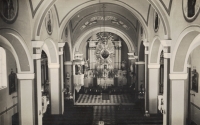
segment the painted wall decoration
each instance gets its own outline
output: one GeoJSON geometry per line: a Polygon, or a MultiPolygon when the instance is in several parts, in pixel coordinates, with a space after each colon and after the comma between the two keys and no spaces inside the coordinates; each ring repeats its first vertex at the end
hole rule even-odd
{"type": "Polygon", "coordinates": [[[80,30],[82,30],[88,26],[90,26],[94,24],[98,23],[98,21],[111,21],[112,24],[115,24],[120,26],[126,29],[127,30],[131,29],[129,28],[131,27],[128,27],[125,23],[113,16],[104,16],[106,17],[102,16],[95,16],[93,17],[88,21],[85,22],[84,25],[81,26],[80,30]]]}
{"type": "Polygon", "coordinates": [[[48,12],[46,16],[45,20],[45,24],[46,28],[48,34],[51,35],[53,31],[53,15],[51,10],[49,11],[48,12]]]}
{"type": "Polygon", "coordinates": [[[193,69],[192,74],[192,84],[191,89],[196,92],[198,93],[198,85],[199,73],[195,70],[197,69],[193,69]]]}
{"type": "Polygon", "coordinates": [[[160,22],[160,20],[157,12],[155,10],[153,17],[154,15],[154,24],[153,22],[154,31],[157,32],[159,28],[160,22]]]}
{"type": "Polygon", "coordinates": [[[15,92],[16,92],[17,79],[16,72],[15,74],[13,70],[11,70],[11,73],[9,75],[9,94],[11,94],[15,92]]]}
{"type": "Polygon", "coordinates": [[[183,13],[186,20],[186,21],[190,22],[195,20],[198,15],[198,14],[200,10],[200,0],[183,0],[183,5],[182,3],[183,8],[182,6],[183,10],[183,13]]]}
{"type": "Polygon", "coordinates": [[[19,10],[18,4],[18,0],[0,0],[0,14],[2,19],[7,23],[12,23],[16,20],[18,13],[18,8],[19,10]]]}

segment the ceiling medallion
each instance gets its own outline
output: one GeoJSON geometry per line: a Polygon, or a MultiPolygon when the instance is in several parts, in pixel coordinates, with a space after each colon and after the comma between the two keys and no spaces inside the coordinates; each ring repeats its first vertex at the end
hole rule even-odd
{"type": "Polygon", "coordinates": [[[154,12],[154,16],[153,14],[154,20],[153,25],[155,33],[156,32],[157,32],[159,28],[160,22],[160,20],[157,12],[155,10],[154,12]]]}
{"type": "Polygon", "coordinates": [[[200,0],[183,0],[182,4],[182,8],[184,17],[186,20],[186,21],[190,22],[194,21],[197,17],[200,10],[200,0]]]}
{"type": "Polygon", "coordinates": [[[53,31],[53,15],[51,10],[49,11],[48,12],[45,18],[45,23],[46,29],[48,34],[51,35],[53,31]]]}
{"type": "Polygon", "coordinates": [[[2,19],[7,23],[14,23],[15,19],[16,20],[18,13],[19,6],[18,5],[18,0],[0,0],[0,14],[2,19]]]}

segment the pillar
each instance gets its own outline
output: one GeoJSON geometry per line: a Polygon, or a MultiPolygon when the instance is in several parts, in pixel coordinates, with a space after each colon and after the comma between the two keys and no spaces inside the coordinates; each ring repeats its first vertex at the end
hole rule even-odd
{"type": "Polygon", "coordinates": [[[187,80],[188,74],[186,73],[181,73],[179,74],[170,74],[170,78],[171,82],[170,87],[170,118],[170,125],[186,125],[186,114],[187,110],[185,109],[186,103],[185,101],[186,97],[187,96],[185,96],[187,92],[185,88],[187,84],[186,82],[187,80]]]}
{"type": "Polygon", "coordinates": [[[51,63],[53,64],[48,64],[49,77],[50,89],[49,87],[50,91],[50,100],[51,110],[51,114],[61,114],[60,107],[61,109],[60,91],[61,93],[60,89],[59,78],[59,69],[60,65],[56,63],[51,63]]]}
{"type": "Polygon", "coordinates": [[[119,41],[119,43],[118,48],[119,46],[118,50],[118,54],[119,58],[118,63],[119,61],[119,65],[118,69],[121,70],[121,41],[119,41]]]}
{"type": "Polygon", "coordinates": [[[34,107],[33,84],[34,75],[33,73],[29,74],[25,74],[19,73],[17,74],[18,82],[18,103],[19,119],[19,124],[22,125],[34,125],[34,107]]]}
{"type": "MultiPolygon", "coordinates": [[[[143,87],[145,87],[144,80],[145,82],[145,64],[144,66],[145,62],[139,61],[140,62],[136,62],[136,66],[138,70],[136,71],[138,71],[137,75],[138,79],[137,77],[138,81],[138,88],[140,91],[140,85],[143,84],[143,87]]],[[[144,88],[144,89],[145,89],[146,88],[144,88]]]]}
{"type": "Polygon", "coordinates": [[[63,68],[63,64],[64,66],[63,61],[63,48],[65,44],[66,43],[60,43],[62,42],[58,43],[59,51],[59,55],[60,69],[60,76],[59,74],[60,78],[60,102],[61,100],[60,111],[62,115],[64,112],[64,90],[63,92],[64,88],[64,78],[63,74],[64,76],[63,68]]]}
{"type": "Polygon", "coordinates": [[[41,89],[42,83],[41,64],[41,46],[43,45],[43,41],[32,41],[33,51],[34,67],[35,76],[35,80],[33,86],[34,97],[34,101],[35,113],[34,112],[35,116],[33,117],[35,117],[34,121],[36,125],[42,125],[42,115],[43,117],[42,110],[42,87],[41,89]]]}
{"type": "Polygon", "coordinates": [[[90,69],[95,69],[96,56],[95,58],[96,55],[95,54],[96,47],[96,43],[95,42],[97,41],[89,41],[89,58],[90,64],[89,62],[90,66],[90,69]]]}
{"type": "Polygon", "coordinates": [[[145,47],[145,51],[144,49],[145,53],[145,81],[144,79],[145,85],[145,111],[149,111],[149,100],[148,102],[149,98],[148,96],[149,94],[149,90],[148,92],[149,88],[149,86],[148,82],[149,84],[148,79],[148,63],[149,49],[148,51],[149,44],[146,39],[143,43],[145,47]]]}
{"type": "Polygon", "coordinates": [[[191,121],[191,97],[189,96],[191,96],[190,92],[191,84],[191,66],[189,63],[187,66],[188,77],[187,84],[188,82],[187,87],[188,94],[187,97],[188,95],[187,101],[188,99],[187,106],[186,107],[188,111],[187,112],[187,123],[190,123],[191,121]]]}
{"type": "Polygon", "coordinates": [[[158,64],[150,64],[152,65],[148,65],[149,71],[149,91],[148,89],[149,93],[149,113],[152,114],[157,114],[158,112],[158,102],[157,98],[159,91],[159,71],[160,65],[158,64]]]}
{"type": "Polygon", "coordinates": [[[170,50],[171,40],[162,40],[161,43],[164,49],[163,48],[164,56],[164,74],[163,89],[163,103],[164,101],[163,108],[163,125],[169,125],[169,110],[170,98],[169,94],[170,96],[170,81],[169,77],[170,69],[170,59],[171,55],[170,50]]]}
{"type": "Polygon", "coordinates": [[[121,62],[118,61],[121,60],[121,52],[120,54],[121,50],[120,48],[121,48],[120,44],[121,45],[120,41],[116,41],[114,42],[115,50],[115,61],[114,59],[115,63],[114,68],[117,69],[121,69],[121,62]],[[119,53],[119,51],[120,51],[120,52],[119,53]]]}
{"type": "Polygon", "coordinates": [[[115,68],[118,69],[119,65],[118,59],[119,57],[118,52],[118,48],[119,47],[115,46],[115,68]]]}
{"type": "Polygon", "coordinates": [[[72,68],[72,62],[70,61],[65,61],[64,66],[65,64],[65,86],[68,86],[69,88],[69,92],[71,92],[71,94],[73,89],[72,80],[73,73],[72,68]],[[67,78],[66,74],[67,76],[67,73],[69,77],[67,78]]]}

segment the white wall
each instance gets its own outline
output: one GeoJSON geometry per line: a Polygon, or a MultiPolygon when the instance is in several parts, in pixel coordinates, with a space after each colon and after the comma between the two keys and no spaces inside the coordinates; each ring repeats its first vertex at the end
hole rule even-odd
{"type": "MultiPolygon", "coordinates": [[[[5,109],[8,109],[14,105],[18,103],[17,100],[17,98],[12,98],[13,96],[17,96],[17,92],[13,93],[10,96],[9,93],[9,80],[8,78],[7,88],[0,90],[0,114],[3,114],[1,115],[0,116],[0,125],[12,125],[12,115],[13,115],[18,112],[17,110],[17,106],[16,106],[13,108],[12,108],[6,112],[4,114],[3,112],[7,110],[5,109]]],[[[16,65],[15,60],[13,56],[10,52],[6,50],[6,54],[7,68],[7,75],[8,77],[12,68],[15,73],[16,73],[16,65]]]]}
{"type": "MultiPolygon", "coordinates": [[[[195,94],[195,96],[190,96],[191,98],[191,120],[198,124],[199,125],[200,123],[200,118],[199,120],[200,112],[200,78],[198,81],[198,93],[197,93],[192,90],[190,90],[191,95],[192,94],[195,94]]],[[[200,52],[200,47],[199,45],[196,49],[195,48],[191,54],[191,68],[194,69],[192,68],[196,67],[196,70],[199,74],[200,76],[200,58],[199,54],[200,52]]]]}

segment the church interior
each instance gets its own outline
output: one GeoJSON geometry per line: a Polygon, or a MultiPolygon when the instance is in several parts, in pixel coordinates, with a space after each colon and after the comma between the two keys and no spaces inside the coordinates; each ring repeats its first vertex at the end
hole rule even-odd
{"type": "Polygon", "coordinates": [[[200,62],[199,54],[200,52],[200,0],[0,0],[0,125],[200,125],[200,93],[197,92],[200,88],[199,82],[200,62]]]}

